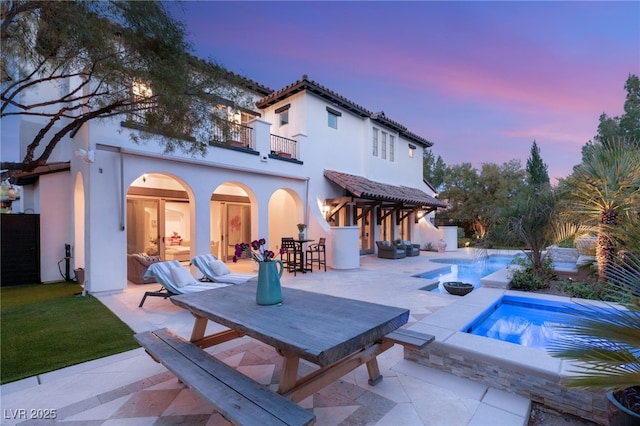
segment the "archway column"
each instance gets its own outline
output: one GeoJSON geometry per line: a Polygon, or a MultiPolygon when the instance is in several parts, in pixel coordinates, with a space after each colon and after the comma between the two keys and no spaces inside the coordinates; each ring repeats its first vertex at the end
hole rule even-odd
{"type": "Polygon", "coordinates": [[[190,185],[194,193],[193,205],[194,207],[190,209],[191,213],[190,223],[191,225],[190,231],[191,239],[191,258],[197,255],[208,254],[211,252],[210,240],[211,230],[211,193],[209,188],[202,185],[190,185]]]}
{"type": "Polygon", "coordinates": [[[267,242],[267,247],[272,248],[278,243],[274,241],[269,241],[269,218],[268,211],[269,199],[271,195],[271,191],[256,191],[255,194],[256,199],[255,206],[252,201],[252,238],[258,239],[263,237],[267,242]]]}

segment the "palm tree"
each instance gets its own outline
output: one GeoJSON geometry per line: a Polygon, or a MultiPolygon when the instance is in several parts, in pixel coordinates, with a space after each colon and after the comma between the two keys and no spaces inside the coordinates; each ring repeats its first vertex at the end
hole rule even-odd
{"type": "Polygon", "coordinates": [[[555,197],[553,192],[550,188],[545,190],[533,192],[527,197],[516,200],[507,208],[502,211],[506,219],[504,230],[507,236],[514,238],[522,243],[528,248],[525,252],[531,262],[535,275],[543,276],[543,252],[548,245],[556,242],[554,238],[554,225],[556,221],[555,197]]]}
{"type": "Polygon", "coordinates": [[[572,210],[579,215],[598,224],[598,241],[596,251],[599,279],[602,283],[606,281],[608,267],[612,262],[615,250],[614,237],[610,231],[615,232],[620,216],[635,209],[640,199],[640,151],[637,144],[633,144],[622,138],[613,138],[601,143],[594,143],[583,151],[583,160],[581,164],[575,167],[573,173],[567,180],[572,190],[573,200],[571,204],[572,210]]]}
{"type": "Polygon", "coordinates": [[[623,258],[616,257],[609,271],[613,286],[612,291],[624,301],[618,305],[609,304],[601,306],[583,305],[573,311],[574,323],[560,327],[561,337],[551,343],[547,350],[554,356],[580,362],[580,367],[572,372],[578,375],[566,378],[565,383],[570,386],[592,389],[604,389],[614,391],[614,396],[621,404],[626,405],[617,395],[625,394],[626,390],[636,388],[635,392],[626,392],[637,400],[628,399],[626,408],[640,414],[640,361],[640,258],[634,254],[630,254],[623,258]]]}
{"type": "Polygon", "coordinates": [[[618,233],[617,240],[623,244],[629,242],[633,245],[622,245],[608,269],[611,296],[622,302],[618,304],[607,304],[594,307],[590,305],[582,305],[574,311],[574,323],[561,328],[561,338],[553,342],[548,349],[553,356],[581,362],[579,369],[574,371],[577,375],[564,380],[570,386],[594,389],[616,390],[613,395],[624,406],[623,402],[616,395],[624,394],[625,390],[636,388],[638,400],[625,407],[640,414],[640,248],[637,243],[640,239],[640,225],[637,212],[631,212],[632,220],[624,222],[624,231],[618,233]]]}

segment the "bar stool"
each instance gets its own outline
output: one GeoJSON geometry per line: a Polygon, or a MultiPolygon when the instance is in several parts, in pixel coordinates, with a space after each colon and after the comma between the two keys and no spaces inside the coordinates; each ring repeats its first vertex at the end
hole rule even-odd
{"type": "Polygon", "coordinates": [[[285,250],[281,255],[281,259],[284,268],[286,268],[288,272],[294,272],[294,276],[296,276],[296,272],[302,268],[301,262],[301,258],[302,254],[298,249],[298,245],[294,242],[293,237],[283,237],[281,241],[281,247],[285,250]]]}
{"type": "Polygon", "coordinates": [[[320,237],[318,243],[312,244],[309,245],[306,251],[306,263],[312,271],[312,268],[314,262],[318,264],[318,268],[319,270],[322,264],[324,266],[324,270],[326,273],[326,247],[325,249],[326,238],[320,237]]]}

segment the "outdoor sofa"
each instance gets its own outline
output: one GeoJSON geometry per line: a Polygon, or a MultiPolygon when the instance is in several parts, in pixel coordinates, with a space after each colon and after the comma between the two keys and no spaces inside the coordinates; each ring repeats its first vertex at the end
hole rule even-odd
{"type": "Polygon", "coordinates": [[[143,253],[132,253],[127,255],[127,280],[135,284],[145,284],[157,282],[155,277],[144,278],[144,275],[150,265],[160,261],[160,258],[156,256],[148,256],[143,253]]]}

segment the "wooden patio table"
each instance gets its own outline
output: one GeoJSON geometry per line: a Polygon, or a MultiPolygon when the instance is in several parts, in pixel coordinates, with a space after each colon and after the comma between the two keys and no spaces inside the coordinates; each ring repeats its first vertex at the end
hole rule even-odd
{"type": "Polygon", "coordinates": [[[293,401],[298,402],[339,379],[362,364],[366,364],[371,386],[382,380],[377,361],[377,356],[395,344],[383,338],[406,323],[409,316],[409,309],[394,307],[283,287],[283,303],[276,305],[263,306],[256,303],[256,283],[240,285],[175,296],[170,299],[173,303],[190,311],[196,317],[190,341],[203,349],[245,335],[263,342],[275,348],[284,357],[278,392],[293,401]],[[304,377],[298,377],[298,366],[301,358],[320,367],[304,377]],[[207,321],[214,321],[230,329],[205,337],[207,321]]]}

